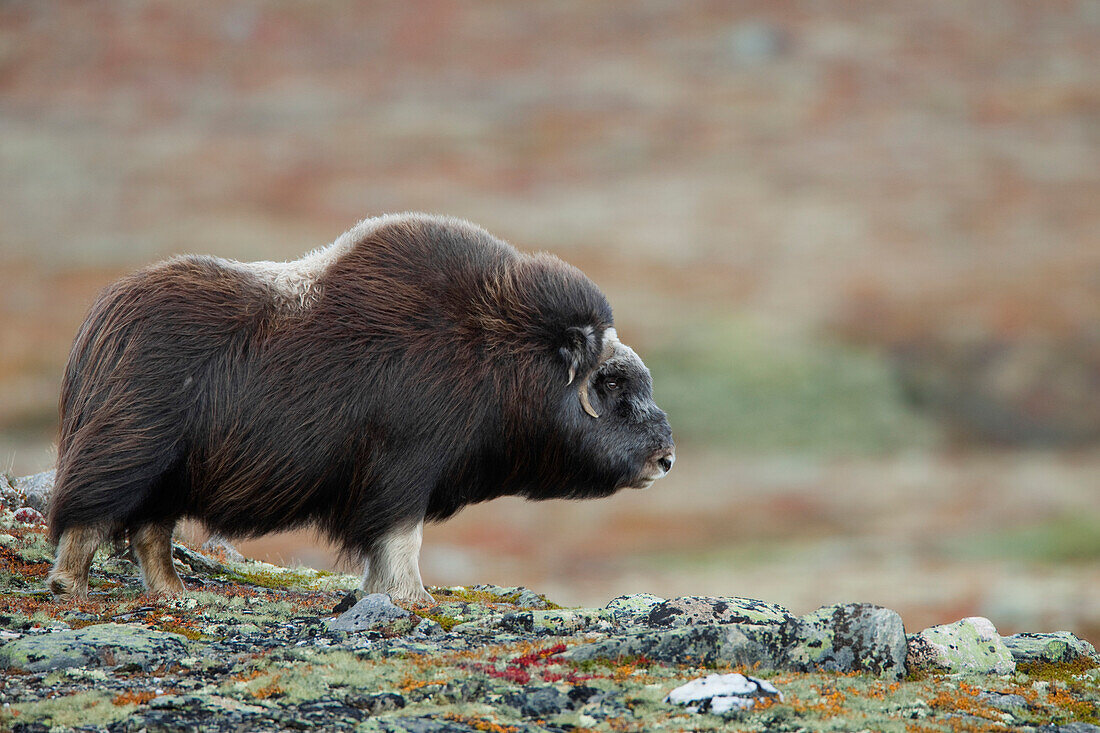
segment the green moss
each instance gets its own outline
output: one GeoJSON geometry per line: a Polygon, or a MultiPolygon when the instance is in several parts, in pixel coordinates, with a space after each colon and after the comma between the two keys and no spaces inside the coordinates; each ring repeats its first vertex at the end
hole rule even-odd
{"type": "MultiPolygon", "coordinates": [[[[488,604],[493,603],[510,602],[514,603],[514,601],[508,601],[499,596],[488,591],[480,590],[472,590],[465,588],[432,588],[432,594],[438,598],[444,598],[449,601],[462,601],[470,603],[488,604]]],[[[518,597],[518,592],[511,597],[518,597]]]]}
{"type": "Polygon", "coordinates": [[[235,669],[230,679],[222,683],[219,688],[223,693],[243,700],[256,699],[278,695],[287,703],[294,704],[332,696],[333,690],[344,689],[378,691],[397,690],[403,678],[420,673],[424,666],[423,660],[416,658],[405,660],[390,658],[384,663],[377,663],[360,655],[342,650],[333,651],[303,648],[289,651],[278,659],[263,657],[251,660],[248,664],[235,669]]]}
{"type": "Polygon", "coordinates": [[[307,586],[318,576],[312,573],[289,571],[282,572],[258,569],[254,570],[244,570],[234,569],[224,575],[228,580],[271,589],[288,589],[307,586]]]}
{"type": "MultiPolygon", "coordinates": [[[[519,605],[522,590],[516,590],[510,593],[500,593],[489,590],[471,589],[460,587],[434,587],[429,590],[440,602],[453,601],[459,601],[484,605],[501,604],[519,605]]],[[[562,610],[563,607],[551,601],[544,594],[535,594],[545,604],[548,610],[562,610]]]]}
{"type": "Polygon", "coordinates": [[[167,623],[156,624],[157,630],[181,635],[190,640],[195,641],[210,641],[216,638],[203,633],[195,629],[175,624],[167,623]]]}
{"type": "Polygon", "coordinates": [[[1043,661],[1021,663],[1017,665],[1017,672],[1021,673],[1033,680],[1056,681],[1068,684],[1081,684],[1081,676],[1097,668],[1096,662],[1083,656],[1072,661],[1055,663],[1043,661]]]}
{"type": "Polygon", "coordinates": [[[462,622],[462,620],[443,615],[435,615],[423,612],[415,614],[421,617],[436,622],[446,631],[450,631],[457,625],[462,622]]]}
{"type": "Polygon", "coordinates": [[[613,659],[603,658],[597,658],[579,661],[566,662],[578,672],[588,674],[607,671],[626,666],[645,668],[655,664],[646,657],[635,655],[624,655],[613,659]]]}

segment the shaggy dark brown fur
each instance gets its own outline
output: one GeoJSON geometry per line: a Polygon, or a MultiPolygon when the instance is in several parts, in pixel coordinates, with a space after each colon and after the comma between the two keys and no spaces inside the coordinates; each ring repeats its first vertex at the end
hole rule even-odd
{"type": "Polygon", "coordinates": [[[550,255],[525,255],[467,222],[409,214],[366,222],[306,264],[237,263],[210,257],[181,256],[113,283],[98,299],[76,337],[61,389],[58,474],[49,512],[51,537],[62,546],[51,584],[58,593],[80,595],[86,590],[87,547],[120,529],[153,539],[136,548],[150,589],[164,593],[179,589],[163,569],[163,529],[182,517],[194,517],[226,536],[254,535],[314,523],[354,556],[370,557],[376,577],[416,575],[409,582],[380,581],[398,596],[423,594],[415,564],[421,521],[444,519],[465,505],[512,493],[534,499],[603,496],[627,486],[647,484],[671,467],[672,445],[667,419],[652,401],[648,371],[614,335],[611,310],[601,292],[580,271],[550,255]],[[412,571],[395,559],[412,553],[412,571]]]}

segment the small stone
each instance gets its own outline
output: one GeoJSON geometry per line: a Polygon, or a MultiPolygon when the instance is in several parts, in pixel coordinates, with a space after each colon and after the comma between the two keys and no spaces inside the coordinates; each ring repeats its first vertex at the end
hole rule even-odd
{"type": "Polygon", "coordinates": [[[506,702],[519,710],[521,715],[526,718],[547,719],[560,713],[569,703],[569,699],[566,694],[551,686],[528,686],[519,691],[506,697],[506,702]]]}
{"type": "MultiPolygon", "coordinates": [[[[468,590],[488,594],[496,599],[502,600],[511,596],[519,592],[522,589],[518,587],[504,587],[491,584],[477,584],[470,587],[468,590]]],[[[464,590],[466,589],[458,585],[455,590],[464,590]]],[[[498,600],[494,600],[493,602],[498,602],[498,600]]]]}
{"type": "Polygon", "coordinates": [[[213,575],[226,573],[229,569],[220,562],[212,558],[207,557],[180,544],[173,544],[172,549],[173,558],[185,564],[192,572],[213,575]]]}
{"type": "Polygon", "coordinates": [[[1028,706],[1028,701],[1024,697],[1020,695],[995,691],[983,691],[979,693],[978,698],[981,702],[989,706],[1005,712],[1012,712],[1019,709],[1026,709],[1028,706]]]}
{"type": "Polygon", "coordinates": [[[36,525],[45,523],[45,518],[39,511],[31,507],[28,506],[17,509],[14,513],[15,520],[26,524],[32,524],[36,525]]]}
{"type": "Polygon", "coordinates": [[[358,589],[354,589],[349,591],[332,609],[332,613],[341,614],[349,610],[366,595],[365,591],[358,589]]]}
{"type": "Polygon", "coordinates": [[[498,621],[495,617],[489,617],[485,620],[490,624],[497,620],[496,624],[503,630],[516,633],[529,633],[534,631],[534,618],[532,612],[528,611],[521,611],[506,613],[500,616],[498,621]]]}
{"type": "Polygon", "coordinates": [[[514,601],[517,606],[535,609],[546,609],[550,606],[543,597],[531,590],[526,588],[521,588],[514,601]]]}
{"type": "Polygon", "coordinates": [[[51,470],[14,479],[12,486],[18,491],[22,493],[25,498],[26,505],[42,513],[46,512],[48,504],[48,497],[54,486],[55,480],[55,470],[51,470]]]}
{"type": "Polygon", "coordinates": [[[419,637],[432,637],[441,635],[446,632],[441,625],[432,619],[426,618],[422,618],[416,626],[413,635],[419,637]]]}
{"type": "Polygon", "coordinates": [[[351,693],[345,697],[345,704],[355,708],[368,711],[371,715],[401,709],[406,706],[406,699],[398,693],[383,693],[371,694],[351,693]]]}
{"type": "Polygon", "coordinates": [[[328,623],[329,629],[344,631],[360,631],[398,630],[410,631],[414,625],[412,621],[413,615],[408,611],[395,605],[387,594],[367,594],[350,609],[328,623]]]}
{"type": "Polygon", "coordinates": [[[782,694],[770,683],[764,680],[735,673],[721,675],[715,674],[693,680],[671,691],[665,699],[666,703],[685,705],[690,712],[706,712],[720,714],[752,708],[761,700],[775,699],[782,702],[782,694]]]}
{"type": "Polygon", "coordinates": [[[997,632],[992,622],[983,617],[970,617],[951,624],[937,626],[926,629],[908,640],[907,663],[910,669],[954,673],[987,674],[1009,674],[1015,670],[1015,663],[1011,652],[997,632]]]}
{"type": "Polygon", "coordinates": [[[1022,633],[1002,638],[1009,650],[1016,664],[1040,662],[1057,663],[1075,662],[1081,659],[1088,659],[1100,664],[1100,657],[1092,644],[1066,631],[1051,633],[1022,633]]]}

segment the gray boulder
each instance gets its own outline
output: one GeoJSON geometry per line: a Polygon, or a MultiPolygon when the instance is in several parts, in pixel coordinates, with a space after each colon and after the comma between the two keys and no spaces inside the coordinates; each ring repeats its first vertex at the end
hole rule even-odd
{"type": "Polygon", "coordinates": [[[664,601],[653,606],[645,623],[651,627],[664,628],[713,624],[778,624],[788,621],[793,618],[789,611],[778,605],[757,600],[742,598],[724,598],[689,596],[664,601]]]}
{"type": "Polygon", "coordinates": [[[645,631],[610,637],[593,643],[580,645],[569,650],[562,656],[573,661],[642,657],[664,664],[688,664],[703,665],[724,664],[752,666],[757,665],[765,669],[781,668],[783,660],[781,652],[777,652],[777,636],[771,628],[749,625],[724,625],[712,624],[677,628],[666,631],[645,631]]]}
{"type": "Polygon", "coordinates": [[[29,635],[0,646],[0,669],[13,668],[31,672],[39,672],[72,667],[110,667],[132,664],[146,670],[174,662],[188,655],[189,645],[185,637],[177,634],[155,631],[138,626],[108,623],[88,626],[81,629],[29,635]]]}
{"type": "Polygon", "coordinates": [[[802,617],[787,626],[785,633],[789,641],[786,651],[786,666],[797,671],[821,670],[843,672],[864,672],[899,679],[906,674],[907,641],[901,618],[895,611],[871,604],[837,604],[824,607],[802,617]]]}
{"type": "Polygon", "coordinates": [[[572,649],[563,656],[577,661],[642,656],[665,664],[724,664],[756,666],[762,669],[819,670],[846,672],[867,672],[896,679],[905,675],[906,638],[901,620],[895,611],[868,604],[848,604],[826,607],[800,618],[795,618],[779,606],[743,599],[681,598],[655,605],[646,622],[673,626],[667,630],[644,630],[610,637],[572,649]]]}
{"type": "Polygon", "coordinates": [[[24,496],[24,504],[45,514],[47,509],[49,495],[54,486],[55,478],[55,470],[51,470],[35,474],[17,478],[12,481],[12,486],[24,496]]]}
{"type": "Polygon", "coordinates": [[[1100,665],[1100,656],[1093,645],[1069,632],[1062,631],[1051,633],[1021,633],[1002,638],[1016,664],[1041,662],[1054,663],[1064,663],[1075,662],[1081,659],[1087,659],[1100,665]]]}
{"type": "Polygon", "coordinates": [[[388,595],[375,593],[366,595],[353,606],[336,618],[328,621],[329,629],[349,632],[360,631],[389,631],[395,633],[409,632],[416,624],[416,617],[408,611],[394,604],[388,595]]]}

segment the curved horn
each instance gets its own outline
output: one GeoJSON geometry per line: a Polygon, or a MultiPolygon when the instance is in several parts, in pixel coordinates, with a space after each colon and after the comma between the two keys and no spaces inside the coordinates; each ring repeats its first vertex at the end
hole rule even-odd
{"type": "Polygon", "coordinates": [[[581,405],[587,414],[594,418],[599,418],[599,414],[594,410],[590,402],[588,394],[588,380],[583,380],[578,390],[578,394],[581,405]]]}

